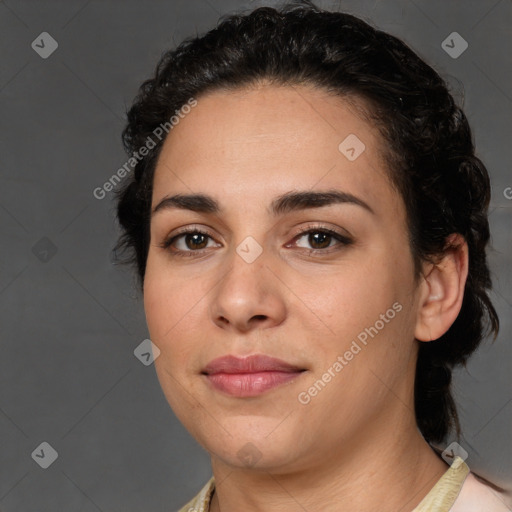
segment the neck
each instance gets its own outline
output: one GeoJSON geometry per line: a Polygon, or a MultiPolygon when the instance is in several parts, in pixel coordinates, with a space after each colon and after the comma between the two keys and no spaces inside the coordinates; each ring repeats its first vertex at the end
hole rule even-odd
{"type": "Polygon", "coordinates": [[[404,404],[396,400],[399,410],[387,410],[380,419],[371,422],[347,443],[341,440],[338,447],[330,447],[329,452],[317,457],[313,463],[301,466],[300,471],[269,467],[257,470],[230,466],[212,456],[212,466],[216,487],[210,508],[210,512],[226,512],[237,510],[248,512],[299,512],[319,510],[326,512],[345,510],[392,512],[409,512],[414,509],[448,468],[422,437],[416,426],[414,415],[410,411],[404,416],[404,404]],[[401,417],[402,421],[398,424],[396,419],[401,417]]]}

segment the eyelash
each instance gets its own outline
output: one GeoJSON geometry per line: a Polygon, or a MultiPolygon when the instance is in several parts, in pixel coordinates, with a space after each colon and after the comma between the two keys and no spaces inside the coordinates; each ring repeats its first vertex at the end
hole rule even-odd
{"type": "MultiPolygon", "coordinates": [[[[329,246],[323,249],[311,249],[307,250],[307,254],[310,255],[320,253],[328,253],[332,252],[333,247],[341,246],[341,247],[350,245],[354,242],[352,239],[333,230],[325,227],[315,226],[308,226],[300,229],[293,239],[294,241],[307,234],[318,233],[329,235],[339,242],[336,246],[329,246]]],[[[185,229],[164,240],[159,246],[161,248],[169,251],[172,256],[185,257],[190,257],[199,254],[205,250],[205,249],[182,251],[184,250],[169,250],[170,246],[178,239],[189,234],[201,234],[213,239],[213,236],[209,233],[200,229],[186,228],[185,229]]]]}

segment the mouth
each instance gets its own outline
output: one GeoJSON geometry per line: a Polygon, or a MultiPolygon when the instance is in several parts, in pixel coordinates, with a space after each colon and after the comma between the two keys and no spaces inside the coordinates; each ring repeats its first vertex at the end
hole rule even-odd
{"type": "Polygon", "coordinates": [[[263,355],[255,355],[242,358],[230,355],[213,360],[201,371],[213,389],[232,396],[241,397],[252,397],[257,396],[269,390],[285,384],[295,379],[303,373],[306,369],[295,366],[278,359],[263,355]]]}

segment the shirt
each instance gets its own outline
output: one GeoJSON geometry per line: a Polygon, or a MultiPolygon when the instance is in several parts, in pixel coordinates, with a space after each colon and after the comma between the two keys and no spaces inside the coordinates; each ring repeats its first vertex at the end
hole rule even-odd
{"type": "MultiPolygon", "coordinates": [[[[457,455],[451,465],[420,503],[412,512],[512,512],[511,508],[505,504],[505,495],[496,491],[482,480],[470,472],[469,468],[462,458],[457,455]]],[[[208,512],[215,485],[214,477],[212,477],[195,497],[178,512],[208,512]]]]}

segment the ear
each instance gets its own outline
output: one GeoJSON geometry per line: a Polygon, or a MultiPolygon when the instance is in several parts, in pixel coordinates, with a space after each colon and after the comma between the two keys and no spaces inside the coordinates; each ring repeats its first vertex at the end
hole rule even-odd
{"type": "Polygon", "coordinates": [[[418,341],[429,341],[437,339],[446,333],[457,317],[461,309],[468,270],[468,248],[465,239],[459,234],[453,234],[446,238],[446,248],[441,257],[435,264],[430,263],[424,267],[424,273],[420,291],[420,300],[417,317],[415,336],[418,341]]]}

